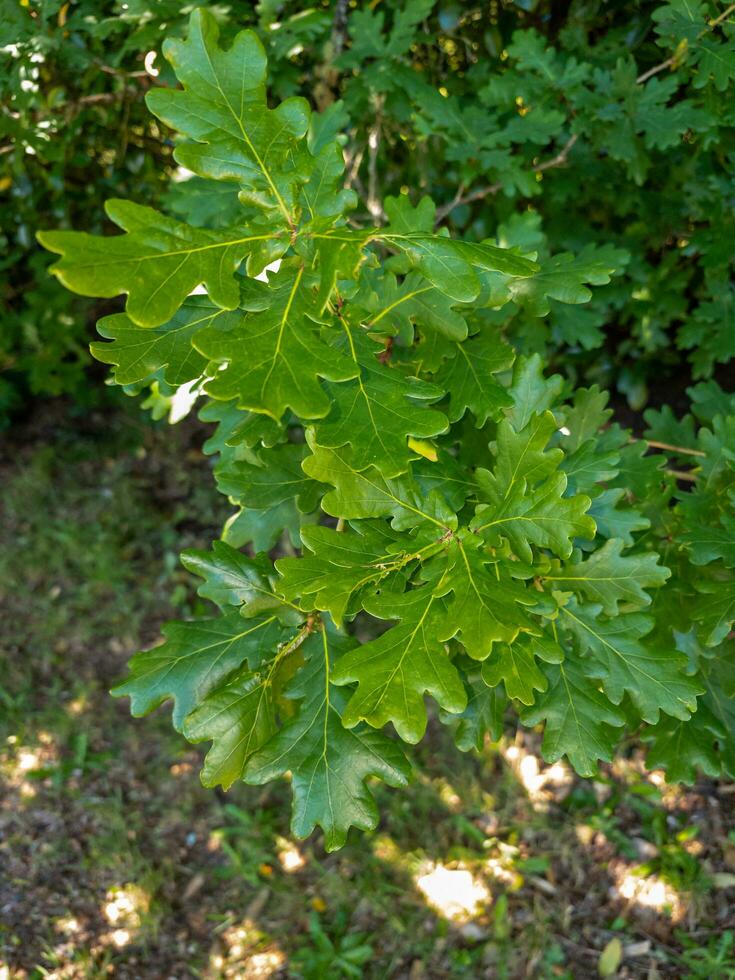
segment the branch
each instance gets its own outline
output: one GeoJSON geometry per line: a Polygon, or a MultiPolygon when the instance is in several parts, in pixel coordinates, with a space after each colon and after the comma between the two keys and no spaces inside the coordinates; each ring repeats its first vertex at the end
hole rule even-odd
{"type": "MultiPolygon", "coordinates": [[[[670,67],[677,68],[685,56],[688,46],[687,40],[682,40],[673,55],[664,61],[648,70],[637,77],[636,83],[641,84],[660,72],[670,67]]],[[[696,40],[700,39],[724,21],[731,13],[735,12],[735,2],[728,7],[717,17],[708,23],[708,24],[697,36],[696,40]]]]}
{"type": "Polygon", "coordinates": [[[381,128],[381,120],[382,98],[378,97],[376,101],[376,115],[374,124],[368,134],[368,191],[366,204],[369,212],[376,221],[384,221],[385,215],[381,201],[377,170],[381,128]]]}
{"type": "MultiPolygon", "coordinates": [[[[652,440],[643,440],[651,447],[675,452],[679,454],[705,457],[706,453],[702,451],[683,447],[663,442],[652,440]]],[[[638,440],[630,440],[633,441],[640,441],[638,440]]]]}
{"type": "MultiPolygon", "coordinates": [[[[461,185],[454,199],[449,203],[437,208],[436,217],[436,224],[440,223],[451,211],[460,205],[474,202],[496,193],[503,187],[501,182],[478,188],[468,194],[463,195],[463,185],[461,185]]],[[[578,140],[580,134],[573,134],[555,156],[532,167],[532,173],[540,173],[549,169],[561,167],[566,163],[570,152],[578,140]]]]}

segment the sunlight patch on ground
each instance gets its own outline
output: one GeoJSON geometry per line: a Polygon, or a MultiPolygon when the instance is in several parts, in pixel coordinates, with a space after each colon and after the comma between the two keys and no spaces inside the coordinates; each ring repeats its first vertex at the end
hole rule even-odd
{"type": "Polygon", "coordinates": [[[484,866],[485,870],[496,880],[500,882],[512,891],[518,890],[524,883],[523,876],[515,869],[515,864],[520,855],[518,847],[499,840],[494,839],[486,843],[492,845],[496,853],[487,859],[484,866]]]}
{"type": "Polygon", "coordinates": [[[7,737],[8,751],[0,753],[0,772],[7,788],[16,790],[22,799],[31,799],[37,795],[37,787],[32,780],[33,774],[43,770],[54,768],[58,761],[58,753],[52,736],[47,732],[38,732],[38,744],[34,746],[19,744],[16,736],[7,737]]]}
{"type": "Polygon", "coordinates": [[[209,960],[210,971],[217,971],[205,975],[226,978],[267,978],[277,974],[281,975],[287,961],[286,954],[277,946],[269,944],[267,949],[263,949],[268,937],[257,926],[255,919],[269,893],[266,888],[253,904],[258,907],[251,910],[253,914],[238,922],[232,922],[221,931],[215,947],[212,951],[209,960]]]}
{"type": "Polygon", "coordinates": [[[536,754],[517,744],[513,744],[501,749],[501,754],[525,789],[535,809],[546,809],[550,801],[563,799],[571,788],[574,778],[570,767],[562,761],[558,761],[546,767],[536,754]]]}
{"type": "Polygon", "coordinates": [[[668,883],[656,875],[644,875],[640,873],[639,866],[621,868],[617,871],[609,869],[615,881],[610,891],[613,897],[621,898],[644,908],[669,915],[674,923],[682,920],[687,910],[687,903],[684,897],[668,883]]]}
{"type": "Polygon", "coordinates": [[[55,931],[66,936],[70,936],[79,932],[81,928],[79,921],[75,916],[64,916],[55,920],[54,925],[55,931]]]}
{"type": "Polygon", "coordinates": [[[66,707],[67,713],[73,717],[78,717],[88,708],[88,697],[83,694],[68,702],[66,707]]]}
{"type": "Polygon", "coordinates": [[[491,896],[486,886],[465,869],[451,869],[439,863],[431,870],[416,878],[416,886],[430,905],[446,919],[456,922],[464,922],[473,917],[492,901],[491,896]]]}
{"type": "Polygon", "coordinates": [[[294,873],[304,868],[306,864],[306,861],[298,847],[294,843],[283,838],[278,838],[276,842],[277,847],[278,859],[283,870],[288,873],[294,873]]]}
{"type": "Polygon", "coordinates": [[[143,917],[148,911],[150,904],[150,895],[136,884],[129,883],[122,886],[117,886],[108,890],[102,908],[103,915],[107,922],[113,928],[104,936],[103,941],[120,948],[127,946],[140,930],[143,917]]]}

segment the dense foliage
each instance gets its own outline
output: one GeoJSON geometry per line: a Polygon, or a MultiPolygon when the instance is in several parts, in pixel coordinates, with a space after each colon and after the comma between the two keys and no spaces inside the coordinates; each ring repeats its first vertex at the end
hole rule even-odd
{"type": "MultiPolygon", "coordinates": [[[[185,552],[184,561],[221,613],[209,619],[169,624],[163,644],[132,659],[130,678],[118,688],[139,715],[172,698],[175,726],[193,741],[212,741],[202,776],[206,784],[259,783],[291,773],[297,836],[322,826],[328,848],[341,846],[350,826],[370,828],[378,818],[367,777],[404,786],[411,771],[400,743],[418,743],[426,730],[428,693],[463,751],[499,735],[511,717],[544,728],[544,754],[590,776],[629,734],[650,742],[649,761],[676,779],[735,773],[735,666],[729,634],[735,614],[734,490],[735,404],[711,379],[691,387],[692,414],[678,420],[669,408],[646,413],[646,441],[613,423],[606,393],[590,380],[609,371],[603,326],[615,323],[621,379],[673,343],[693,348],[695,374],[709,374],[733,341],[714,305],[730,302],[725,196],[726,148],[714,140],[730,114],[728,21],[697,5],[674,3],[587,37],[575,6],[562,26],[544,21],[558,43],[553,52],[533,27],[518,31],[494,58],[466,37],[464,60],[421,26],[435,4],[418,0],[385,17],[378,8],[331,18],[308,16],[304,42],[328,28],[339,56],[344,102],[326,97],[339,78],[325,74],[318,113],[281,76],[278,103],[267,103],[265,48],[251,30],[222,47],[214,15],[197,9],[185,40],[169,40],[163,48],[181,86],[155,86],[146,97],[150,111],[177,135],[174,159],[182,169],[168,204],[176,216],[116,198],[105,209],[121,236],[47,230],[38,237],[58,258],[52,270],[71,291],[104,299],[127,293],[126,311],[103,318],[94,352],[124,387],[151,386],[174,401],[207,395],[201,418],[218,426],[205,448],[217,455],[216,482],[238,508],[210,552],[185,552]],[[583,363],[590,381],[577,389],[541,359],[552,348],[572,374],[583,363]],[[437,56],[455,65],[458,93],[434,86],[437,56]],[[628,50],[637,44],[666,58],[642,72],[628,50]],[[689,182],[699,191],[681,199],[675,189],[689,182]],[[426,182],[439,201],[411,191],[426,182]],[[359,180],[364,150],[367,186],[359,180]]],[[[447,37],[465,29],[458,9],[436,13],[447,37]]],[[[487,51],[501,41],[504,16],[481,37],[487,51]]]]}
{"type": "MultiPolygon", "coordinates": [[[[733,221],[728,204],[733,155],[731,82],[735,71],[732,10],[717,2],[512,2],[488,4],[412,0],[395,10],[379,2],[353,8],[343,0],[324,0],[307,9],[292,0],[233,1],[212,9],[227,44],[242,26],[255,26],[272,60],[271,90],[278,99],[302,94],[320,109],[340,105],[339,127],[346,133],[347,183],[360,193],[366,212],[383,222],[382,198],[407,188],[432,195],[441,217],[476,241],[490,235],[554,258],[554,270],[573,264],[576,278],[602,284],[610,273],[615,278],[582,307],[565,305],[552,295],[547,306],[509,304],[496,319],[521,351],[539,354],[574,380],[617,387],[636,409],[645,406],[651,385],[661,401],[661,374],[674,378],[678,392],[682,350],[690,357],[695,378],[708,376],[734,355],[731,268],[733,221]]],[[[137,197],[200,224],[215,225],[224,213],[214,197],[165,188],[172,141],[145,109],[143,98],[150,86],[174,84],[173,72],[158,54],[162,36],[182,36],[192,3],[107,0],[6,0],[0,20],[0,76],[6,96],[0,115],[0,193],[9,205],[0,213],[0,234],[5,247],[0,356],[2,406],[19,401],[24,389],[36,394],[70,392],[84,402],[100,390],[86,384],[88,318],[101,310],[43,286],[48,260],[32,248],[32,229],[39,224],[105,230],[101,204],[109,195],[137,197]]]]}

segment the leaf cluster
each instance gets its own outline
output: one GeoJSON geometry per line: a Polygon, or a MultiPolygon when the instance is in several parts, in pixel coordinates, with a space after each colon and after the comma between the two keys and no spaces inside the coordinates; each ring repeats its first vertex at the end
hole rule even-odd
{"type": "MultiPolygon", "coordinates": [[[[608,246],[545,259],[527,220],[476,241],[440,230],[434,201],[390,194],[380,203],[384,224],[354,216],[359,201],[347,182],[335,108],[318,113],[296,95],[273,105],[266,98],[266,54],[255,32],[246,29],[224,46],[213,14],[195,10],[187,36],[163,45],[181,87],[157,88],[146,99],[152,113],[179,134],[173,157],[205,186],[229,188],[233,201],[216,225],[197,224],[130,201],[110,200],[106,213],[122,232],[112,236],[44,230],[38,240],[59,256],[51,270],[70,290],[95,298],[126,294],[125,312],[102,319],[96,353],[120,383],[204,397],[203,419],[217,426],[206,448],[216,455],[215,479],[236,510],[211,551],[184,553],[183,564],[202,580],[199,593],[220,609],[214,618],[169,624],[163,644],[132,658],[129,677],[118,689],[138,716],[171,699],[175,727],[193,742],[211,742],[202,773],[206,785],[259,784],[289,773],[294,797],[292,831],[301,838],[321,826],[328,849],[343,845],[350,827],[374,828],[378,815],[369,780],[405,786],[411,771],[403,748],[424,738],[430,712],[451,728],[462,751],[499,737],[510,720],[543,728],[543,753],[550,762],[565,757],[581,775],[591,776],[630,734],[651,742],[651,762],[686,780],[697,770],[732,774],[733,730],[730,630],[735,614],[733,527],[735,432],[732,400],[711,381],[692,388],[693,414],[677,421],[671,412],[651,413],[646,442],[612,422],[607,395],[596,385],[570,392],[561,375],[547,376],[539,354],[518,354],[507,341],[521,309],[538,318],[587,301],[592,286],[607,282],[617,254],[608,246]]],[[[411,4],[394,22],[381,57],[397,57],[431,4],[411,4]]],[[[532,44],[515,56],[553,74],[557,62],[532,44]]]]}

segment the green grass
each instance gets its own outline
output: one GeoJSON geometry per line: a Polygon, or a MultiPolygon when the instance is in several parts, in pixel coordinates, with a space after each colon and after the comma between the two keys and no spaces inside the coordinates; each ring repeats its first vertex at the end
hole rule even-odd
{"type": "Polygon", "coordinates": [[[203,790],[197,777],[202,753],[172,733],[166,708],[138,721],[106,693],[135,649],[154,642],[164,619],[205,611],[176,556],[182,547],[206,544],[227,514],[226,504],[214,494],[197,427],[147,429],[121,415],[80,420],[54,417],[18,436],[12,461],[4,466],[0,555],[0,614],[3,624],[0,685],[0,960],[10,977],[411,977],[595,977],[601,951],[616,935],[629,951],[622,962],[628,977],[733,977],[731,893],[715,886],[732,866],[733,799],[709,784],[687,793],[657,785],[642,776],[635,755],[595,783],[562,782],[533,789],[538,738],[486,748],[480,757],[459,755],[438,720],[432,720],[410,793],[377,789],[383,819],[375,833],[351,837],[345,850],[327,856],[318,836],[295,846],[288,836],[289,792],[286,782],[262,789],[239,786],[226,795],[203,790]],[[469,884],[483,900],[462,921],[431,905],[424,892],[438,879],[469,884]],[[635,883],[660,883],[657,906],[642,902],[635,883]],[[632,898],[612,893],[626,881],[632,898]]]}

